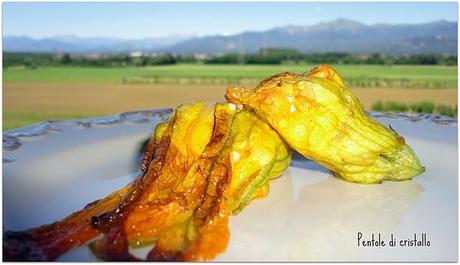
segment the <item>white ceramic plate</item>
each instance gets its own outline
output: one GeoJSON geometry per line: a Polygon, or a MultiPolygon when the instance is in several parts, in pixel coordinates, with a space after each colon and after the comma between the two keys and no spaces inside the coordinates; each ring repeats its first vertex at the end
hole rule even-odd
{"type": "MultiPolygon", "coordinates": [[[[217,257],[217,261],[457,261],[457,193],[457,121],[448,118],[425,115],[404,115],[372,113],[374,117],[386,125],[390,124],[397,131],[406,138],[426,167],[426,172],[410,181],[372,185],[351,184],[333,177],[328,171],[312,162],[296,156],[285,174],[272,182],[269,197],[254,201],[239,214],[230,218],[230,241],[226,251],[217,257]],[[363,239],[369,239],[373,233],[388,243],[392,233],[397,240],[397,247],[358,247],[357,236],[359,232],[363,233],[363,239]],[[424,232],[431,246],[401,247],[399,240],[413,238],[415,232],[419,240],[424,232]]],[[[140,152],[143,141],[149,137],[155,125],[170,114],[169,109],[125,113],[112,117],[52,122],[48,122],[3,133],[3,218],[4,230],[21,230],[56,221],[83,207],[90,202],[103,197],[131,181],[138,174],[140,152]]],[[[91,261],[96,260],[85,245],[67,253],[58,260],[65,261],[91,261]]],[[[141,256],[147,254],[145,249],[137,252],[141,256]]]]}

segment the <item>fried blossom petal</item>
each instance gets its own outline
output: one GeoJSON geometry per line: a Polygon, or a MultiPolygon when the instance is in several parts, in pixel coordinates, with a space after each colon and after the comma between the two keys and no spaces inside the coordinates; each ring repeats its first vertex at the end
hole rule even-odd
{"type": "Polygon", "coordinates": [[[157,126],[147,145],[141,167],[141,175],[127,187],[118,192],[113,196],[93,204],[96,210],[91,211],[87,208],[73,215],[81,216],[76,224],[68,221],[76,218],[71,216],[57,223],[40,228],[15,233],[23,236],[9,237],[4,243],[4,249],[8,250],[6,256],[8,260],[53,260],[72,247],[83,244],[102,233],[102,237],[90,243],[91,249],[98,259],[114,261],[133,261],[141,260],[130,253],[130,248],[153,245],[146,258],[153,261],[180,261],[209,260],[225,250],[229,240],[228,221],[229,215],[237,213],[253,199],[265,196],[268,191],[268,181],[282,174],[289,164],[291,155],[290,149],[270,126],[258,119],[252,112],[245,110],[239,111],[229,102],[218,103],[213,107],[200,102],[195,104],[180,106],[169,120],[157,126]],[[12,252],[14,247],[27,248],[33,241],[37,250],[46,250],[46,255],[42,254],[12,252]],[[69,238],[78,239],[78,244],[66,245],[61,244],[69,238]],[[66,235],[55,228],[67,226],[66,235]],[[34,240],[23,240],[30,234],[34,234],[34,240]]]}
{"type": "Polygon", "coordinates": [[[328,66],[324,65],[315,68],[304,74],[282,73],[271,77],[263,81],[254,89],[231,87],[227,89],[226,98],[234,104],[241,104],[246,108],[252,110],[263,120],[272,126],[291,147],[307,158],[311,159],[328,168],[336,175],[349,181],[361,183],[379,183],[385,180],[399,181],[409,179],[423,172],[424,168],[413,151],[405,142],[404,138],[393,131],[368,117],[360,103],[335,70],[328,66]]]}

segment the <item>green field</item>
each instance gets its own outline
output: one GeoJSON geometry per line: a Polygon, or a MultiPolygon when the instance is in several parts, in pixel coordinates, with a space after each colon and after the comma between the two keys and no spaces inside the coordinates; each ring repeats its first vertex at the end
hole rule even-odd
{"type": "MultiPolygon", "coordinates": [[[[52,67],[32,69],[20,68],[5,69],[3,73],[4,82],[30,82],[53,83],[124,83],[135,84],[139,83],[156,84],[199,84],[204,83],[211,84],[248,83],[253,84],[268,76],[285,71],[301,73],[311,69],[314,65],[212,65],[183,64],[179,65],[157,66],[148,67],[104,68],[60,67],[52,67]]],[[[399,66],[371,65],[339,65],[335,67],[350,85],[356,87],[423,88],[457,88],[457,67],[437,66],[399,66]]]]}

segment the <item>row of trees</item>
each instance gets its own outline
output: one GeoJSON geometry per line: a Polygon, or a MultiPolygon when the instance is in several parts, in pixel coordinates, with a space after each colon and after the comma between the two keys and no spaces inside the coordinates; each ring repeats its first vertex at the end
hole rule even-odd
{"type": "Polygon", "coordinates": [[[146,56],[131,56],[127,54],[116,54],[100,56],[101,55],[73,55],[65,53],[66,54],[32,53],[3,53],[3,66],[6,67],[22,66],[30,68],[49,66],[87,66],[106,67],[129,66],[168,65],[166,64],[187,63],[192,63],[197,61],[194,56],[175,56],[169,53],[146,56]]]}
{"type": "Polygon", "coordinates": [[[3,53],[3,66],[7,68],[17,66],[22,66],[30,68],[48,66],[94,66],[101,67],[134,66],[163,65],[181,63],[233,64],[281,64],[285,63],[342,64],[402,64],[425,65],[457,65],[457,56],[449,55],[431,54],[409,55],[360,54],[340,53],[324,53],[304,54],[292,49],[261,49],[258,53],[248,54],[231,53],[207,58],[201,58],[191,55],[175,55],[170,53],[146,55],[134,55],[122,54],[100,55],[52,54],[20,53],[3,53]]]}
{"type": "Polygon", "coordinates": [[[245,54],[231,53],[211,58],[205,61],[208,63],[216,63],[233,64],[237,63],[254,64],[270,64],[293,63],[311,63],[318,64],[322,63],[331,64],[392,64],[400,65],[401,64],[424,65],[457,65],[457,56],[437,54],[398,55],[388,55],[375,53],[373,54],[356,54],[335,52],[304,54],[296,50],[288,49],[261,49],[257,54],[245,54]]]}

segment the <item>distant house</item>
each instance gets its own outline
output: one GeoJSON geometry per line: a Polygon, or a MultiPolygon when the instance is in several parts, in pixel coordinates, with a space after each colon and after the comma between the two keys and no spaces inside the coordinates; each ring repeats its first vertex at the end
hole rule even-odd
{"type": "Polygon", "coordinates": [[[201,60],[207,59],[209,56],[207,54],[201,53],[194,53],[193,56],[195,58],[201,60]]]}
{"type": "Polygon", "coordinates": [[[143,55],[142,52],[138,51],[134,51],[136,52],[131,52],[130,55],[130,57],[141,57],[143,55]]]}
{"type": "Polygon", "coordinates": [[[86,57],[88,59],[97,59],[101,58],[100,54],[96,53],[90,53],[88,54],[87,54],[83,57],[86,57]]]}

